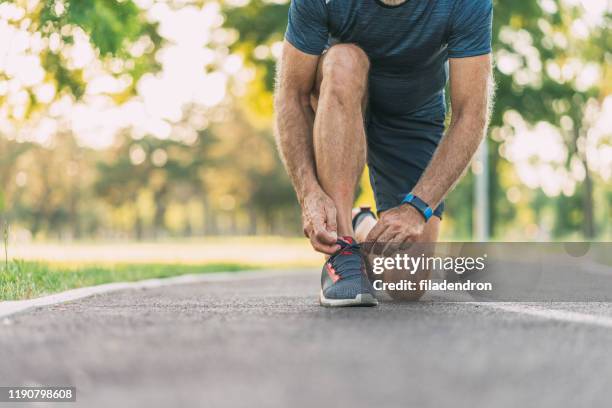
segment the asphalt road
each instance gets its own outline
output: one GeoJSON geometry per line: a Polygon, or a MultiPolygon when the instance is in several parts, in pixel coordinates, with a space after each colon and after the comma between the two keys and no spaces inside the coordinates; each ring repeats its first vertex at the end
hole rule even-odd
{"type": "Polygon", "coordinates": [[[0,385],[76,385],[78,402],[60,406],[111,407],[310,407],[314,406],[391,407],[609,407],[612,400],[612,327],[582,318],[564,320],[566,311],[612,319],[612,305],[604,303],[535,304],[545,312],[541,316],[520,312],[526,305],[516,303],[517,311],[508,311],[482,304],[425,302],[407,304],[383,303],[378,308],[326,309],[317,306],[318,276],[313,272],[300,272],[274,277],[205,283],[111,293],[13,315],[0,323],[0,385]],[[553,318],[547,318],[546,311],[553,309],[553,318]]]}

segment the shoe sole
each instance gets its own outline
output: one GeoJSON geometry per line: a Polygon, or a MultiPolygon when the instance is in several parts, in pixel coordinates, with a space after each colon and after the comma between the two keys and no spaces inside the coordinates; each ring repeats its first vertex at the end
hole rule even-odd
{"type": "Polygon", "coordinates": [[[370,294],[361,294],[357,295],[354,299],[329,299],[324,296],[322,290],[320,293],[320,302],[321,306],[328,307],[366,307],[377,306],[378,302],[376,298],[370,294]]]}

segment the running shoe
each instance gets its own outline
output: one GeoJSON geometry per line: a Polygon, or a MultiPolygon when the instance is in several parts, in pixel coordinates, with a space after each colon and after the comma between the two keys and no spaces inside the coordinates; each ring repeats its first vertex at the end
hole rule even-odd
{"type": "Polygon", "coordinates": [[[366,275],[365,263],[361,251],[360,246],[350,237],[341,237],[337,242],[340,248],[337,252],[330,257],[324,265],[322,270],[321,283],[320,304],[323,306],[333,307],[356,306],[376,306],[378,303],[374,295],[374,291],[366,275]]]}

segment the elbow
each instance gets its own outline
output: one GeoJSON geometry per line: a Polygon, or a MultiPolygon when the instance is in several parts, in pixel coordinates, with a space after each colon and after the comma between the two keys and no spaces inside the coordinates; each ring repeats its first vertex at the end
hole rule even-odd
{"type": "Polygon", "coordinates": [[[489,122],[489,115],[486,107],[479,107],[477,108],[465,108],[454,111],[451,119],[452,125],[460,127],[466,127],[472,130],[472,131],[484,134],[489,122]]]}

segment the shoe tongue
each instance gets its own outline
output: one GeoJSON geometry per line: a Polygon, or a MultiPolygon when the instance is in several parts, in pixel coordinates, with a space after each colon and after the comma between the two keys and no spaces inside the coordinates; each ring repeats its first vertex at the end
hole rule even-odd
{"type": "Polygon", "coordinates": [[[338,238],[337,242],[342,248],[333,256],[332,261],[334,267],[338,273],[340,275],[344,278],[354,275],[359,275],[361,272],[362,261],[359,246],[352,237],[348,236],[338,238]]]}

